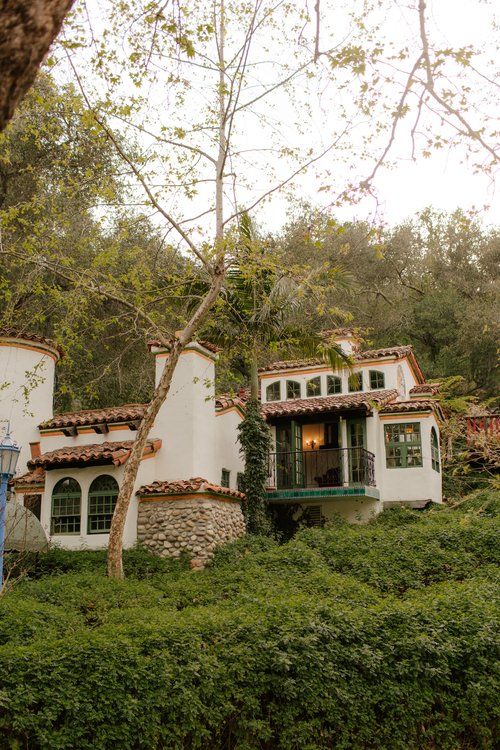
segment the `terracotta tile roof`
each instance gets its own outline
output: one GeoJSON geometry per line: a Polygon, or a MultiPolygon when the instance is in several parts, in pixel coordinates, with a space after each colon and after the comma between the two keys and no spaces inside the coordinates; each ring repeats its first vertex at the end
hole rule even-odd
{"type": "MultiPolygon", "coordinates": [[[[213,353],[217,353],[223,350],[222,348],[208,341],[204,340],[196,340],[190,343],[198,344],[209,351],[213,353]]],[[[155,347],[168,348],[158,339],[152,339],[148,341],[148,347],[150,348],[155,347]]]]}
{"type": "Polygon", "coordinates": [[[245,498],[245,494],[237,490],[211,483],[201,477],[196,477],[188,480],[156,481],[148,485],[144,485],[138,490],[136,494],[142,496],[167,495],[180,495],[202,493],[216,494],[230,497],[241,500],[245,498]]]}
{"type": "Polygon", "coordinates": [[[45,482],[45,470],[38,466],[37,468],[13,479],[13,483],[17,490],[25,488],[31,489],[35,486],[43,486],[45,482]]]}
{"type": "Polygon", "coordinates": [[[443,416],[438,402],[432,399],[413,399],[409,400],[389,403],[380,410],[380,414],[407,414],[415,412],[425,412],[423,411],[434,412],[440,419],[443,416]]]}
{"type": "Polygon", "coordinates": [[[215,397],[215,406],[217,411],[222,411],[234,407],[238,408],[243,411],[245,410],[247,399],[241,395],[221,394],[215,397]]]}
{"type": "MultiPolygon", "coordinates": [[[[354,362],[373,359],[388,357],[402,358],[406,356],[413,355],[413,347],[409,346],[402,346],[390,347],[360,351],[355,352],[352,356],[354,362]]],[[[328,365],[323,357],[313,357],[315,358],[276,361],[264,367],[259,368],[259,372],[265,372],[292,369],[308,366],[323,365],[328,365]]]]}
{"type": "MultiPolygon", "coordinates": [[[[95,465],[105,464],[118,466],[124,463],[128,458],[134,441],[128,440],[126,441],[106,442],[80,446],[68,446],[44,453],[28,462],[28,468],[33,469],[41,467],[47,470],[63,467],[95,465]]],[[[148,440],[143,455],[149,455],[155,453],[161,446],[161,440],[148,440]]]]}
{"type": "Polygon", "coordinates": [[[267,419],[285,416],[294,416],[319,413],[342,410],[360,409],[371,411],[372,405],[379,407],[388,403],[397,397],[398,393],[394,390],[382,390],[334,396],[318,397],[278,402],[273,402],[262,404],[261,409],[263,414],[267,419]]]}
{"type": "Polygon", "coordinates": [[[53,349],[62,357],[64,352],[61,346],[53,340],[31,332],[27,332],[20,329],[16,329],[11,327],[3,326],[0,329],[0,338],[18,339],[24,341],[43,344],[53,349]]]}
{"type": "Polygon", "coordinates": [[[440,385],[439,381],[434,383],[424,383],[418,384],[412,387],[409,392],[411,396],[423,394],[434,395],[438,394],[440,389],[440,385]]]}
{"type": "Polygon", "coordinates": [[[75,426],[82,426],[98,424],[108,424],[133,421],[142,420],[147,404],[125,404],[120,406],[108,407],[99,409],[83,410],[59,414],[39,425],[39,429],[60,428],[75,426]]]}

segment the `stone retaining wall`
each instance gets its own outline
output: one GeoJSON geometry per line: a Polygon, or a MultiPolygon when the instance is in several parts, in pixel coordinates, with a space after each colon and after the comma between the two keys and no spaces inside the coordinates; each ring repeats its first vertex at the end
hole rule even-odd
{"type": "Polygon", "coordinates": [[[213,497],[201,496],[199,497],[146,500],[139,501],[138,516],[138,541],[144,544],[153,552],[162,556],[178,557],[183,553],[189,554],[192,558],[193,567],[202,566],[210,559],[216,546],[237,539],[245,534],[245,526],[243,516],[239,502],[230,502],[213,497]]]}

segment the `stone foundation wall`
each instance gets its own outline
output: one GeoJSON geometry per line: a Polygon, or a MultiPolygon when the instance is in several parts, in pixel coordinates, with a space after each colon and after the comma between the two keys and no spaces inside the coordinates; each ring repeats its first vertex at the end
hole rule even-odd
{"type": "Polygon", "coordinates": [[[229,502],[214,498],[204,497],[187,499],[180,497],[175,499],[165,499],[139,502],[138,515],[138,541],[144,544],[153,552],[162,556],[178,557],[183,553],[188,553],[193,559],[193,566],[201,566],[210,559],[216,546],[237,539],[245,534],[245,526],[240,504],[236,502],[229,502]]]}

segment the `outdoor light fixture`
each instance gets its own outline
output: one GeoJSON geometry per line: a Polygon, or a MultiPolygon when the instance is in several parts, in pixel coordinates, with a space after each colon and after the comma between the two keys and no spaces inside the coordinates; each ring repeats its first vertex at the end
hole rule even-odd
{"type": "Polygon", "coordinates": [[[7,493],[8,483],[15,473],[20,451],[19,447],[12,439],[10,433],[10,425],[8,424],[6,434],[0,442],[0,587],[2,586],[3,580],[3,567],[5,540],[6,511],[7,505],[7,493]]]}

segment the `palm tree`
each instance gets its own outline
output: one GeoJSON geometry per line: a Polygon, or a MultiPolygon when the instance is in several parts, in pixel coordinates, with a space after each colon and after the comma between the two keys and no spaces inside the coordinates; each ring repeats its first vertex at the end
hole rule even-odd
{"type": "MultiPolygon", "coordinates": [[[[284,351],[305,356],[322,356],[334,369],[351,368],[351,360],[337,344],[320,333],[311,329],[311,325],[305,313],[310,311],[310,303],[314,293],[316,270],[298,279],[288,270],[279,266],[273,254],[269,253],[259,241],[248,215],[242,214],[239,231],[243,261],[228,271],[227,281],[222,293],[225,314],[223,323],[219,326],[218,339],[238,341],[242,356],[250,372],[250,388],[251,398],[258,399],[258,366],[269,350],[284,351]]],[[[339,272],[336,277],[345,284],[339,272]]]]}

